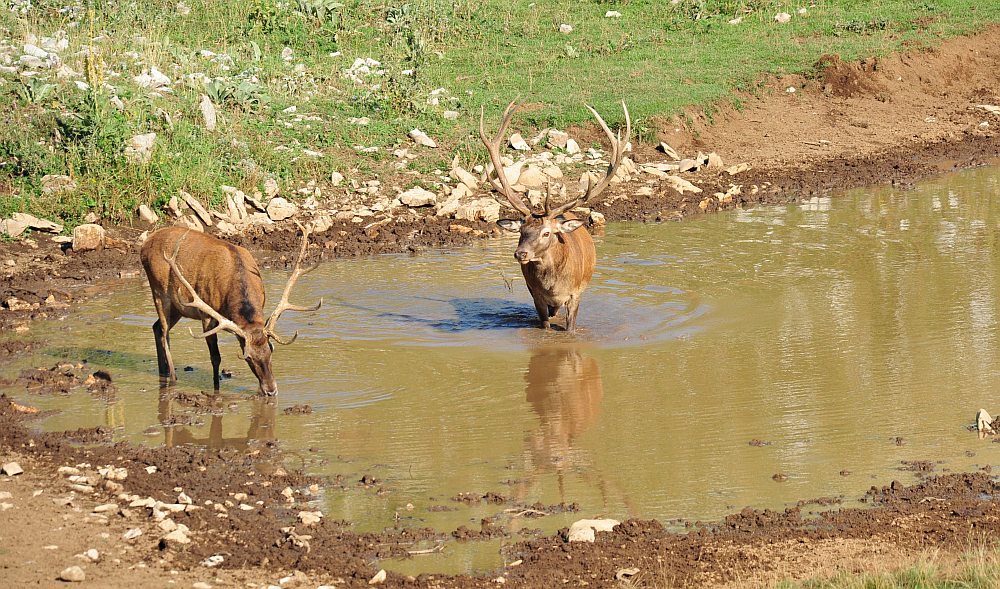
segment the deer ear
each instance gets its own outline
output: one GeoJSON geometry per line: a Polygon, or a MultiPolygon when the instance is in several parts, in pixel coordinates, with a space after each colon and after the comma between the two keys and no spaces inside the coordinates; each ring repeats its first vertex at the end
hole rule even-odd
{"type": "Polygon", "coordinates": [[[584,225],[584,221],[577,219],[569,219],[558,222],[558,230],[563,233],[570,233],[584,225]]]}
{"type": "Polygon", "coordinates": [[[514,232],[519,232],[522,225],[523,221],[519,220],[507,219],[501,219],[496,222],[498,226],[507,231],[514,232]]]}

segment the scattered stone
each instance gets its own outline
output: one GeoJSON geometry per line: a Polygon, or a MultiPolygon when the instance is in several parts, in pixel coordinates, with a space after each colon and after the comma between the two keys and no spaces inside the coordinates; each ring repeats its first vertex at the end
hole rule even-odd
{"type": "Polygon", "coordinates": [[[0,233],[12,238],[19,237],[28,227],[28,223],[15,219],[7,219],[3,220],[0,220],[0,233]]]}
{"type": "Polygon", "coordinates": [[[264,182],[264,192],[266,196],[270,199],[274,198],[278,194],[280,189],[278,183],[276,179],[272,177],[267,177],[264,182]]]}
{"type": "Polygon", "coordinates": [[[286,199],[282,197],[273,197],[268,203],[266,210],[268,217],[273,221],[280,221],[294,216],[297,211],[297,206],[286,199]]]}
{"type": "Polygon", "coordinates": [[[500,219],[500,215],[501,207],[500,203],[491,198],[481,198],[459,206],[455,213],[455,219],[460,220],[494,222],[500,219]]]}
{"type": "Polygon", "coordinates": [[[42,190],[43,195],[57,195],[74,192],[78,187],[77,182],[67,175],[46,175],[41,178],[42,190]]]}
{"type": "Polygon", "coordinates": [[[98,562],[100,559],[100,554],[98,550],[91,548],[82,553],[77,556],[91,562],[98,562]]]}
{"type": "Polygon", "coordinates": [[[437,194],[418,186],[401,193],[398,198],[405,205],[411,207],[418,207],[429,206],[437,204],[437,194]]]}
{"type": "Polygon", "coordinates": [[[178,226],[186,227],[200,232],[204,232],[204,227],[201,223],[196,215],[191,214],[189,215],[185,215],[176,220],[174,224],[178,226]]]}
{"type": "Polygon", "coordinates": [[[519,151],[529,151],[530,147],[528,144],[519,133],[513,133],[509,139],[509,143],[512,148],[519,151]]]}
{"type": "Polygon", "coordinates": [[[1000,116],[1000,106],[984,104],[980,104],[975,106],[991,114],[1000,116]]]}
{"type": "Polygon", "coordinates": [[[195,212],[202,223],[207,226],[212,226],[213,222],[207,209],[202,205],[200,201],[184,190],[178,192],[187,205],[195,212]]]}
{"type": "Polygon", "coordinates": [[[723,160],[716,152],[712,152],[707,155],[707,166],[711,168],[720,168],[724,167],[723,160]]]}
{"type": "Polygon", "coordinates": [[[22,474],[24,472],[20,465],[16,462],[9,462],[0,467],[0,472],[8,476],[14,476],[22,474]]]}
{"type": "Polygon", "coordinates": [[[590,221],[592,225],[597,226],[602,226],[606,225],[606,220],[605,215],[597,211],[590,211],[590,221]]]}
{"type": "Polygon", "coordinates": [[[58,577],[60,581],[71,582],[82,582],[86,580],[86,575],[84,571],[81,567],[74,565],[63,570],[58,577]]]}
{"type": "Polygon", "coordinates": [[[202,561],[200,565],[207,567],[214,567],[219,565],[223,563],[225,559],[223,555],[218,554],[209,557],[202,561]]]}
{"type": "Polygon", "coordinates": [[[573,138],[568,139],[565,147],[567,154],[572,155],[578,154],[582,151],[578,144],[573,138]]]}
{"type": "Polygon", "coordinates": [[[214,587],[210,584],[205,582],[196,582],[192,584],[192,589],[211,589],[214,587]]]}
{"type": "Polygon", "coordinates": [[[173,213],[175,217],[180,217],[182,213],[180,207],[178,200],[176,195],[172,195],[167,204],[169,210],[173,213]]]}
{"type": "Polygon", "coordinates": [[[330,177],[330,182],[332,186],[336,187],[340,186],[343,182],[345,178],[340,172],[332,171],[330,177]]]}
{"type": "Polygon", "coordinates": [[[217,115],[215,106],[211,100],[207,95],[201,95],[199,106],[203,119],[206,130],[210,132],[215,131],[217,124],[217,115]]]}
{"type": "Polygon", "coordinates": [[[782,24],[788,23],[791,19],[791,15],[785,12],[781,12],[775,15],[774,20],[779,23],[782,24]]]}
{"type": "Polygon", "coordinates": [[[976,418],[976,426],[978,431],[982,435],[995,433],[994,429],[992,425],[993,419],[989,413],[986,410],[981,408],[977,413],[976,418]]]}
{"type": "Polygon", "coordinates": [[[594,542],[596,538],[596,532],[603,532],[612,531],[613,527],[620,524],[622,522],[612,519],[584,519],[573,523],[570,528],[568,534],[568,542],[594,542]]]}
{"type": "Polygon", "coordinates": [[[605,13],[605,18],[620,18],[622,15],[619,11],[610,10],[605,13]]]}
{"type": "Polygon", "coordinates": [[[681,159],[677,164],[677,171],[682,172],[697,171],[699,168],[699,164],[697,160],[691,159],[681,159]]]}
{"type": "Polygon", "coordinates": [[[152,151],[158,134],[154,132],[134,136],[129,140],[124,149],[124,154],[130,162],[143,164],[149,162],[152,156],[152,151]]]}
{"type": "Polygon", "coordinates": [[[569,24],[563,23],[559,25],[559,29],[560,33],[564,34],[568,34],[572,32],[573,30],[573,26],[569,24]]]}
{"type": "Polygon", "coordinates": [[[58,233],[62,231],[63,225],[25,213],[13,213],[12,218],[15,222],[25,223],[27,227],[36,230],[54,233],[58,233]]]}
{"type": "Polygon", "coordinates": [[[83,224],[74,228],[73,235],[72,248],[74,252],[82,252],[102,249],[104,245],[105,235],[105,231],[102,226],[94,224],[83,224]]]}
{"type": "Polygon", "coordinates": [[[158,221],[158,217],[154,211],[147,205],[143,204],[138,207],[137,213],[142,221],[148,224],[154,224],[158,221]]]}
{"type": "Polygon", "coordinates": [[[135,539],[142,535],[142,530],[139,528],[132,528],[125,532],[122,537],[128,541],[135,539]]]}
{"type": "Polygon", "coordinates": [[[453,161],[452,170],[448,173],[451,177],[460,182],[470,190],[476,190],[479,185],[479,181],[474,175],[457,165],[457,156],[455,161],[453,161]]]}
{"type": "Polygon", "coordinates": [[[797,9],[797,14],[801,16],[805,16],[809,13],[808,12],[807,8],[803,7],[801,7],[797,9]]]}
{"type": "Polygon", "coordinates": [[[386,573],[385,569],[381,569],[369,580],[368,585],[376,585],[384,583],[387,577],[387,573],[386,573]]]}
{"type": "Polygon", "coordinates": [[[679,160],[681,159],[678,153],[668,144],[664,142],[660,142],[657,146],[656,149],[667,155],[669,157],[674,160],[679,160]]]}
{"type": "Polygon", "coordinates": [[[178,527],[178,528],[168,533],[162,537],[160,543],[162,548],[168,546],[172,543],[181,544],[189,544],[191,541],[184,529],[178,527]]]}
{"type": "Polygon", "coordinates": [[[300,511],[297,516],[299,521],[304,525],[309,526],[320,522],[323,516],[322,512],[318,511],[300,511]]]}
{"type": "Polygon", "coordinates": [[[474,229],[465,225],[457,224],[449,224],[449,232],[463,235],[468,234],[474,231],[474,229]]]}
{"type": "Polygon", "coordinates": [[[694,185],[690,182],[677,176],[670,175],[663,179],[667,184],[682,194],[686,192],[691,192],[696,194],[702,192],[702,189],[694,185]]]}
{"type": "Polygon", "coordinates": [[[447,110],[442,113],[444,119],[454,121],[459,117],[459,112],[451,110],[447,110]]]}
{"type": "Polygon", "coordinates": [[[419,145],[425,146],[431,148],[436,148],[437,146],[436,142],[425,134],[424,132],[418,129],[414,128],[409,133],[410,138],[419,145]]]}
{"type": "Polygon", "coordinates": [[[615,575],[615,579],[619,581],[625,581],[639,573],[640,569],[636,567],[631,567],[618,570],[615,575]]]}
{"type": "Polygon", "coordinates": [[[736,175],[743,172],[747,171],[751,169],[751,165],[748,163],[742,163],[732,166],[728,167],[725,171],[730,175],[736,175]]]}

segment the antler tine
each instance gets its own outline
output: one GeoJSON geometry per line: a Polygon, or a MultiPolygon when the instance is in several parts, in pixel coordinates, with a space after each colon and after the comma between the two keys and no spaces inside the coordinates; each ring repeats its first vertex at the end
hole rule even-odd
{"type": "Polygon", "coordinates": [[[162,252],[164,258],[174,273],[187,290],[192,299],[190,303],[178,301],[183,306],[197,309],[217,321],[218,325],[211,330],[196,334],[189,329],[193,338],[205,338],[216,334],[221,330],[227,330],[245,339],[247,338],[245,331],[232,321],[224,317],[201,298],[190,283],[184,276],[177,264],[176,260],[181,243],[188,233],[185,233],[177,242],[172,256],[167,257],[166,252],[162,252]]]}
{"type": "Polygon", "coordinates": [[[288,299],[291,291],[299,277],[315,269],[318,263],[304,269],[300,266],[306,254],[310,230],[297,221],[295,222],[303,234],[303,238],[299,254],[292,273],[283,291],[282,297],[278,304],[265,324],[265,333],[277,342],[284,345],[292,344],[299,335],[296,331],[290,340],[285,340],[278,336],[274,329],[277,322],[283,312],[287,310],[300,311],[316,311],[322,306],[323,298],[314,306],[309,307],[289,304],[288,299]]]}
{"type": "Polygon", "coordinates": [[[550,217],[555,217],[577,206],[591,203],[609,186],[617,171],[624,156],[625,148],[631,135],[631,125],[630,114],[624,101],[621,102],[624,113],[626,125],[624,141],[620,129],[617,135],[613,133],[599,113],[589,105],[584,105],[594,116],[611,143],[611,156],[605,177],[596,183],[589,182],[584,194],[575,199],[565,203],[550,213],[550,217]]]}
{"type": "Polygon", "coordinates": [[[484,115],[484,107],[481,107],[481,113],[479,131],[481,140],[487,149],[496,174],[500,183],[499,187],[487,172],[487,178],[493,188],[503,194],[514,208],[526,216],[532,214],[530,209],[513,191],[505,174],[499,151],[501,143],[513,116],[520,107],[517,103],[518,97],[509,103],[506,109],[499,129],[496,135],[490,140],[485,130],[484,115]]]}

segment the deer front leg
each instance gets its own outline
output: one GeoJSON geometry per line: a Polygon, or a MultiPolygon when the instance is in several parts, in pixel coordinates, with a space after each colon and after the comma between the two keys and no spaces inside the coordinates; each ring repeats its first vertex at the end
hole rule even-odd
{"type": "MultiPolygon", "coordinates": [[[[220,378],[221,356],[218,344],[218,338],[216,333],[205,338],[210,355],[213,371],[213,386],[215,391],[219,391],[220,387],[220,378]]],[[[216,321],[210,318],[206,318],[202,320],[203,326],[203,331],[209,331],[217,325],[216,321]]]]}
{"type": "Polygon", "coordinates": [[[533,299],[537,314],[541,323],[541,329],[550,329],[550,309],[547,303],[539,297],[533,296],[533,299]]]}
{"type": "Polygon", "coordinates": [[[171,383],[176,383],[176,373],[169,347],[169,331],[179,319],[179,315],[169,312],[158,299],[155,304],[159,319],[153,325],[154,338],[156,346],[158,366],[158,372],[161,378],[161,386],[171,383]]]}
{"type": "Polygon", "coordinates": [[[576,321],[580,303],[579,297],[573,297],[566,303],[567,313],[566,331],[571,332],[575,332],[576,328],[576,321]]]}

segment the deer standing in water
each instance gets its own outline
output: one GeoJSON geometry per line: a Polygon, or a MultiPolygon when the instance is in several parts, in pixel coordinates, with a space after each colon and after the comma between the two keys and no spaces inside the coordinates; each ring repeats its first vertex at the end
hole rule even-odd
{"type": "Polygon", "coordinates": [[[482,109],[480,121],[480,138],[487,149],[498,181],[488,178],[494,189],[506,197],[512,207],[523,216],[519,219],[502,219],[496,222],[503,229],[521,234],[513,257],[518,261],[543,329],[550,329],[550,319],[556,316],[561,308],[566,307],[566,331],[574,331],[582,293],[588,285],[595,267],[596,251],[592,238],[586,230],[579,230],[585,222],[568,211],[580,206],[590,206],[609,185],[621,163],[631,130],[630,116],[626,104],[622,102],[626,124],[625,136],[613,134],[597,111],[587,105],[611,143],[611,156],[605,177],[595,182],[587,175],[587,185],[583,194],[554,208],[550,208],[547,194],[541,211],[534,211],[512,189],[505,173],[499,150],[513,116],[519,107],[514,100],[505,110],[499,130],[492,139],[486,134],[482,109]]]}
{"type": "Polygon", "coordinates": [[[283,339],[275,331],[276,322],[285,310],[314,311],[320,308],[322,301],[312,307],[303,307],[289,304],[288,297],[297,279],[317,266],[302,270],[301,265],[308,243],[309,231],[300,225],[303,235],[301,249],[291,276],[285,286],[281,300],[268,318],[264,316],[265,292],[259,267],[247,249],[206,234],[179,227],[163,228],[150,235],[141,248],[140,257],[149,282],[158,319],[153,325],[160,376],[176,383],[176,373],[169,347],[169,330],[183,317],[201,320],[204,333],[192,336],[206,339],[212,363],[214,389],[219,390],[221,357],[216,334],[223,330],[235,334],[241,347],[240,357],[245,360],[259,382],[260,391],[267,395],[277,394],[277,387],[271,367],[272,340],[284,345],[291,344],[297,337],[297,332],[289,339],[283,339]]]}

